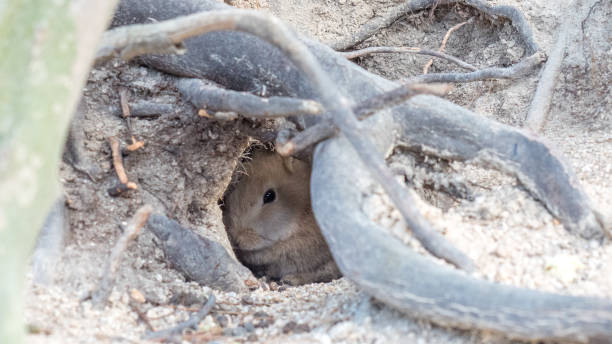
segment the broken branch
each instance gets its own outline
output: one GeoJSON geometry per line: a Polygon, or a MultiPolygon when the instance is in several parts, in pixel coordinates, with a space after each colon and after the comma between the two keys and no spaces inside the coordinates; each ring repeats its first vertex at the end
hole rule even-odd
{"type": "Polygon", "coordinates": [[[278,137],[275,143],[275,150],[281,155],[287,157],[298,153],[313,145],[314,145],[332,136],[338,131],[332,122],[328,120],[324,120],[315,125],[307,128],[303,131],[297,134],[289,140],[283,140],[278,137]]]}
{"type": "Polygon", "coordinates": [[[139,208],[129,222],[124,232],[113,248],[107,265],[103,273],[102,281],[96,290],[92,294],[92,303],[99,307],[104,305],[108,299],[114,285],[120,261],[125,251],[129,245],[137,236],[141,228],[147,221],[153,209],[152,206],[147,204],[139,208]]]}
{"type": "MultiPolygon", "coordinates": [[[[120,184],[112,187],[107,190],[111,197],[116,197],[120,195],[124,192],[131,189],[138,189],[137,184],[129,181],[124,167],[121,149],[119,140],[115,137],[111,137],[109,140],[109,144],[111,148],[113,163],[114,168],[120,182],[120,184]]],[[[141,147],[136,147],[137,149],[141,147]]]]}
{"type": "MultiPolygon", "coordinates": [[[[445,49],[446,44],[452,32],[453,32],[466,24],[470,23],[473,21],[473,17],[468,20],[458,24],[450,28],[447,32],[443,38],[443,40],[439,49],[438,50],[439,53],[443,53],[445,49]]],[[[430,59],[426,64],[423,69],[423,74],[427,74],[430,67],[433,63],[433,59],[430,59]]],[[[474,67],[473,71],[477,69],[475,68],[474,67]]]]}
{"type": "MultiPolygon", "coordinates": [[[[247,117],[265,118],[282,117],[301,115],[320,115],[323,111],[322,105],[312,100],[308,100],[284,97],[276,97],[264,98],[258,97],[246,92],[239,92],[220,88],[206,83],[199,79],[178,79],[175,83],[181,94],[184,97],[197,107],[222,112],[235,112],[247,117]]],[[[210,116],[215,118],[215,115],[210,116]]]]}
{"type": "Polygon", "coordinates": [[[122,112],[122,116],[124,119],[129,117],[131,116],[130,112],[130,108],[128,102],[128,89],[124,87],[120,87],[119,93],[120,97],[121,108],[122,112]]]}
{"type": "MultiPolygon", "coordinates": [[[[145,118],[156,117],[162,114],[171,113],[175,111],[173,104],[167,104],[155,103],[147,101],[140,101],[140,102],[131,104],[130,109],[130,117],[135,118],[145,118]]],[[[112,106],[106,109],[105,111],[114,115],[123,117],[122,107],[112,106]]]]}
{"type": "MultiPolygon", "coordinates": [[[[429,94],[441,96],[446,94],[450,90],[450,86],[446,84],[435,85],[419,84],[408,84],[403,85],[384,93],[372,97],[365,100],[353,107],[353,111],[359,120],[364,120],[381,109],[393,107],[404,102],[414,96],[421,94],[429,94]]],[[[284,156],[290,156],[299,152],[336,134],[337,129],[332,121],[325,119],[314,125],[307,128],[289,140],[278,137],[275,145],[278,153],[284,156]]]]}
{"type": "Polygon", "coordinates": [[[119,140],[115,137],[110,137],[109,142],[111,149],[113,164],[115,171],[119,180],[123,184],[127,184],[129,181],[123,164],[120,146],[119,140]]]}
{"type": "Polygon", "coordinates": [[[125,151],[122,151],[122,153],[130,153],[135,151],[143,147],[144,147],[144,141],[138,141],[132,136],[131,138],[132,142],[131,144],[125,147],[125,151]]]}

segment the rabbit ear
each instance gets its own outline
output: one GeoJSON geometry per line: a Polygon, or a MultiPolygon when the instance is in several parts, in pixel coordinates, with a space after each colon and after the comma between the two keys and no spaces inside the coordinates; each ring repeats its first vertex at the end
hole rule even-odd
{"type": "Polygon", "coordinates": [[[295,165],[294,167],[295,158],[291,157],[283,157],[282,159],[284,168],[289,174],[293,174],[295,171],[295,165]]]}

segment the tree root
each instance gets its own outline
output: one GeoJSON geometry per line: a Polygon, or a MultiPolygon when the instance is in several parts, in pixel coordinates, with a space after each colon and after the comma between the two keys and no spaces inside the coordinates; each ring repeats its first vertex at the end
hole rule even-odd
{"type": "Polygon", "coordinates": [[[191,315],[188,320],[180,323],[173,327],[163,330],[148,333],[142,338],[148,340],[168,343],[176,337],[181,337],[184,331],[188,329],[196,330],[198,325],[212,309],[216,301],[214,294],[212,292],[208,297],[207,302],[203,305],[199,311],[191,315]]]}
{"type": "Polygon", "coordinates": [[[411,53],[432,56],[447,60],[463,68],[473,71],[478,69],[472,65],[453,56],[447,54],[441,51],[436,51],[414,47],[370,47],[352,51],[339,52],[348,59],[353,59],[371,54],[390,53],[411,53]]]}
{"type": "Polygon", "coordinates": [[[461,3],[471,6],[488,15],[494,17],[500,17],[509,19],[517,30],[527,49],[526,55],[531,55],[540,49],[533,36],[532,32],[526,19],[522,13],[517,9],[511,6],[491,6],[480,0],[410,0],[391,8],[379,18],[373,20],[363,25],[358,32],[350,37],[344,38],[335,43],[329,45],[335,50],[346,50],[364,41],[379,31],[383,28],[387,27],[404,15],[434,6],[461,3]]]}
{"type": "Polygon", "coordinates": [[[322,113],[323,109],[321,105],[315,101],[284,97],[279,97],[261,98],[246,92],[238,92],[224,89],[207,84],[198,79],[181,79],[175,83],[182,96],[196,106],[203,109],[209,109],[215,111],[228,111],[235,112],[248,117],[261,117],[266,118],[296,116],[301,115],[318,115],[322,113]]]}
{"type": "Polygon", "coordinates": [[[414,235],[429,252],[466,271],[472,271],[474,267],[470,259],[447,241],[443,236],[436,232],[417,210],[413,207],[414,201],[412,195],[395,180],[391,172],[386,166],[382,155],[372,143],[370,139],[362,134],[362,130],[346,99],[336,88],[329,76],[324,72],[311,52],[278,19],[257,12],[238,10],[224,10],[213,13],[205,12],[192,14],[156,24],[127,26],[117,28],[105,33],[98,56],[108,57],[118,52],[125,58],[134,56],[134,54],[152,51],[165,44],[178,44],[191,36],[204,34],[210,31],[231,30],[249,33],[277,47],[300,72],[305,79],[315,90],[314,94],[327,111],[326,118],[332,121],[349,140],[374,177],[383,188],[397,207],[414,235]]]}
{"type": "Polygon", "coordinates": [[[603,299],[566,296],[501,285],[477,279],[443,266],[438,265],[406,248],[401,242],[380,228],[362,213],[361,190],[354,185],[363,185],[363,179],[367,177],[359,163],[355,164],[355,152],[345,153],[349,143],[341,137],[320,144],[316,147],[312,180],[313,208],[338,265],[343,274],[376,298],[397,309],[420,318],[431,320],[443,326],[486,329],[502,332],[512,338],[528,340],[562,340],[584,342],[598,339],[604,342],[612,336],[612,302],[603,299]],[[346,235],[348,227],[351,232],[357,235],[346,235]],[[339,213],[352,215],[338,217],[339,213]]]}
{"type": "Polygon", "coordinates": [[[400,83],[423,83],[446,82],[461,83],[479,81],[490,79],[516,79],[524,76],[532,72],[543,62],[546,61],[547,56],[544,52],[540,51],[509,67],[494,67],[486,68],[471,72],[465,73],[437,73],[425,74],[402,79],[400,83]]]}
{"type": "MultiPolygon", "coordinates": [[[[381,17],[367,23],[353,36],[331,45],[335,50],[344,50],[362,42],[383,28],[388,26],[405,14],[435,6],[462,2],[492,17],[501,17],[510,20],[517,31],[526,48],[526,58],[516,64],[506,68],[494,67],[485,68],[467,73],[437,73],[427,74],[428,64],[424,70],[424,74],[403,79],[401,83],[418,83],[449,82],[458,83],[479,81],[489,79],[513,79],[526,75],[546,60],[546,55],[535,41],[530,27],[524,15],[517,9],[511,6],[491,6],[480,0],[411,0],[390,9],[381,17]]],[[[468,22],[464,22],[451,29],[443,39],[442,50],[451,31],[468,22]]],[[[440,55],[459,65],[464,61],[456,61],[440,55]]],[[[375,50],[374,48],[365,48],[364,52],[370,49],[375,50]]],[[[350,54],[354,52],[346,52],[342,54],[350,54]]],[[[406,46],[405,49],[414,49],[406,46]]],[[[442,53],[441,49],[438,54],[442,53]]]]}
{"type": "MultiPolygon", "coordinates": [[[[327,118],[344,134],[320,143],[315,150],[311,189],[315,216],[343,274],[369,293],[393,307],[443,325],[500,331],[513,338],[570,340],[574,341],[607,340],[612,337],[612,302],[593,298],[564,296],[499,285],[476,279],[417,255],[370,221],[362,211],[362,196],[374,181],[382,184],[413,230],[421,224],[422,217],[408,203],[406,187],[388,181],[393,179],[379,154],[398,144],[423,149],[425,153],[461,160],[477,159],[487,165],[510,171],[561,220],[568,230],[586,237],[602,237],[602,231],[585,196],[579,188],[569,169],[544,143],[510,127],[483,118],[442,99],[421,95],[390,111],[382,111],[360,123],[349,108],[359,100],[372,98],[398,86],[394,83],[368,73],[323,45],[303,39],[309,50],[305,52],[301,44],[275,29],[273,35],[264,22],[257,22],[255,34],[277,45],[290,60],[269,44],[245,34],[225,31],[193,38],[186,42],[187,52],[181,56],[149,56],[142,60],[151,66],[181,76],[205,77],[233,90],[247,90],[263,86],[273,95],[290,95],[320,101],[329,113],[327,118]],[[222,59],[225,64],[221,69],[215,59],[222,59]]],[[[198,11],[226,7],[211,0],[194,0],[181,7],[162,0],[156,2],[122,1],[113,25],[124,25],[147,21],[151,18],[161,20],[198,11]]],[[[533,55],[539,50],[535,42],[523,39],[533,55]]],[[[515,26],[525,18],[516,18],[516,8],[508,12],[515,26]]],[[[525,35],[527,29],[518,25],[519,34],[525,35]]],[[[230,18],[227,10],[219,16],[230,18]]],[[[488,13],[497,16],[499,8],[488,13]]],[[[471,4],[481,1],[466,1],[471,4]]]]}

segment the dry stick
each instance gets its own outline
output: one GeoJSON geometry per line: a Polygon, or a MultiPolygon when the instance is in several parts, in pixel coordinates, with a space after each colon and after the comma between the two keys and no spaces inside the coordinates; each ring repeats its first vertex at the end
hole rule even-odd
{"type": "Polygon", "coordinates": [[[173,337],[182,335],[183,331],[187,329],[196,329],[199,323],[212,309],[215,303],[215,296],[211,293],[209,296],[207,301],[199,311],[190,316],[188,320],[180,323],[173,327],[167,329],[149,333],[142,337],[146,340],[161,341],[165,341],[173,337]]]}
{"type": "MultiPolygon", "coordinates": [[[[367,99],[353,107],[353,111],[359,120],[365,119],[383,108],[388,108],[402,103],[412,97],[421,94],[431,94],[441,96],[445,95],[450,90],[450,86],[446,84],[435,85],[417,84],[406,84],[398,87],[392,90],[367,99]]],[[[275,146],[277,152],[283,156],[290,156],[335,135],[338,130],[331,120],[325,119],[297,134],[291,140],[284,140],[278,137],[275,146]]]]}
{"type": "Polygon", "coordinates": [[[126,227],[125,231],[115,245],[112,251],[107,265],[104,271],[102,279],[99,286],[92,294],[92,303],[98,307],[102,306],[106,303],[114,285],[121,258],[123,254],[131,242],[138,234],[143,225],[146,223],[153,209],[151,205],[147,204],[139,208],[126,227]]]}
{"type": "Polygon", "coordinates": [[[109,143],[111,150],[114,168],[116,173],[119,180],[122,184],[127,184],[129,181],[123,165],[122,157],[121,153],[119,140],[115,137],[109,137],[109,143]]]}
{"type": "MultiPolygon", "coordinates": [[[[473,17],[468,20],[458,24],[450,28],[447,32],[443,38],[442,44],[438,50],[439,53],[443,53],[448,40],[450,37],[451,33],[455,31],[466,24],[472,22],[474,17],[473,17]]],[[[430,67],[433,63],[433,58],[426,63],[426,64],[423,69],[423,74],[427,74],[430,67]]],[[[475,68],[471,70],[476,70],[475,68]]]]}
{"type": "Polygon", "coordinates": [[[119,140],[115,137],[110,137],[109,142],[111,149],[113,164],[116,173],[120,182],[119,184],[112,187],[107,190],[110,196],[116,197],[129,190],[133,190],[138,189],[137,184],[129,181],[124,167],[123,162],[121,150],[119,140]]]}
{"type": "Polygon", "coordinates": [[[130,108],[128,102],[128,89],[125,87],[120,87],[119,90],[120,100],[120,104],[122,113],[122,117],[126,120],[127,127],[130,134],[130,136],[132,132],[131,123],[131,117],[130,108]]]}
{"type": "Polygon", "coordinates": [[[445,59],[463,68],[474,71],[478,69],[476,67],[453,56],[440,51],[436,51],[424,49],[416,47],[369,47],[367,48],[339,53],[348,59],[352,59],[370,54],[385,53],[411,53],[432,56],[445,59]]]}
{"type": "MultiPolygon", "coordinates": [[[[557,79],[560,72],[566,48],[568,34],[572,27],[572,16],[568,15],[566,20],[561,23],[553,49],[542,71],[538,85],[528,112],[524,126],[534,133],[538,133],[542,128],[546,120],[549,111],[557,79]]],[[[567,14],[570,14],[570,9],[574,9],[574,6],[568,6],[567,14]]]]}
{"type": "Polygon", "coordinates": [[[127,184],[125,184],[119,183],[107,189],[108,194],[112,197],[118,197],[122,195],[124,193],[130,190],[136,189],[136,184],[131,182],[127,184]]]}
{"type": "MultiPolygon", "coordinates": [[[[322,107],[317,101],[283,97],[272,97],[266,98],[258,97],[247,92],[241,92],[224,89],[208,84],[199,79],[183,79],[176,80],[175,84],[181,93],[181,95],[197,107],[222,112],[235,112],[247,117],[267,118],[292,116],[299,115],[320,115],[323,111],[322,107]]],[[[208,112],[204,111],[206,117],[217,118],[216,114],[208,116],[208,112]]]]}
{"type": "MultiPolygon", "coordinates": [[[[174,113],[174,105],[171,104],[155,103],[147,101],[142,101],[140,102],[131,104],[129,108],[131,118],[148,118],[160,116],[162,114],[170,113],[174,113]]],[[[114,115],[121,116],[123,117],[123,112],[121,107],[111,106],[107,108],[106,107],[105,111],[114,115]]]]}
{"type": "Polygon", "coordinates": [[[435,0],[429,12],[428,18],[431,23],[432,23],[435,10],[437,7],[439,3],[439,0],[436,1],[435,0]]]}
{"type": "MultiPolygon", "coordinates": [[[[315,101],[284,97],[277,97],[263,98],[255,96],[249,93],[227,90],[208,85],[204,81],[197,79],[179,79],[175,84],[183,96],[197,107],[203,107],[218,111],[232,111],[230,112],[218,112],[213,115],[203,109],[198,112],[200,116],[225,120],[232,119],[231,114],[239,113],[248,117],[265,118],[284,117],[298,115],[317,115],[323,112],[321,104],[315,101]]],[[[420,84],[412,84],[402,86],[381,95],[368,99],[354,107],[353,110],[360,120],[365,119],[376,111],[385,107],[390,107],[403,102],[409,98],[418,94],[432,94],[441,96],[447,94],[450,88],[447,84],[436,85],[420,84]]]]}
{"type": "Polygon", "coordinates": [[[507,68],[491,67],[469,73],[462,74],[454,73],[440,73],[417,76],[405,79],[399,82],[407,82],[412,83],[419,82],[423,83],[436,82],[471,82],[494,78],[510,79],[517,78],[529,72],[536,67],[542,62],[546,60],[546,55],[535,41],[532,31],[525,17],[517,8],[510,6],[491,6],[480,0],[463,0],[467,5],[471,6],[488,15],[495,17],[501,17],[509,19],[517,31],[526,47],[526,53],[528,56],[518,63],[507,68]]]}
{"type": "Polygon", "coordinates": [[[335,124],[347,138],[371,173],[373,178],[382,186],[405,219],[407,224],[415,236],[429,252],[464,270],[471,271],[475,269],[471,260],[447,241],[442,235],[435,231],[416,209],[412,196],[404,186],[400,185],[386,165],[382,155],[376,148],[369,138],[363,135],[359,122],[351,110],[346,99],[340,93],[304,44],[300,42],[280,20],[267,14],[234,9],[230,10],[194,14],[154,24],[136,25],[116,28],[105,33],[96,60],[102,59],[117,55],[130,57],[138,53],[149,53],[178,44],[184,39],[212,31],[223,30],[234,30],[246,32],[265,40],[279,48],[311,82],[314,90],[319,94],[322,104],[335,124]]]}
{"type": "Polygon", "coordinates": [[[490,79],[515,79],[528,74],[546,60],[546,55],[542,50],[509,67],[494,67],[486,68],[472,72],[466,73],[435,73],[415,76],[399,80],[400,83],[432,83],[436,82],[453,83],[459,83],[479,81],[490,79]]]}
{"type": "Polygon", "coordinates": [[[287,157],[299,153],[307,148],[335,135],[337,131],[337,129],[331,120],[324,120],[316,124],[307,128],[303,131],[297,134],[289,140],[282,140],[278,135],[275,144],[275,150],[281,155],[287,157]]]}
{"type": "Polygon", "coordinates": [[[388,108],[398,105],[417,95],[424,94],[443,96],[450,92],[451,86],[447,84],[436,84],[432,85],[424,84],[405,84],[389,91],[367,99],[353,107],[353,111],[359,120],[365,119],[381,109],[388,108]]]}

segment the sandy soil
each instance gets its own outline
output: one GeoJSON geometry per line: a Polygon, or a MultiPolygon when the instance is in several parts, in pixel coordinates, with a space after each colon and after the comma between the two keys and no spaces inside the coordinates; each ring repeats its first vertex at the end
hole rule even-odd
{"type": "MultiPolygon", "coordinates": [[[[168,85],[163,75],[142,67],[113,62],[93,70],[84,94],[87,111],[78,120],[85,136],[81,148],[86,158],[103,172],[95,182],[65,162],[60,168],[69,213],[70,233],[52,285],[35,285],[28,274],[26,319],[31,329],[29,343],[148,343],[140,337],[149,329],[137,313],[141,313],[155,330],[164,329],[184,319],[213,291],[189,281],[169,266],[153,235],[144,230],[125,255],[108,306],[97,310],[90,301],[80,302],[81,297],[97,285],[110,251],[121,233],[120,224],[125,223],[142,203],[152,203],[157,210],[170,213],[185,226],[228,246],[217,201],[223,194],[239,156],[253,132],[267,133],[279,123],[247,121],[217,122],[196,116],[168,85]],[[108,114],[107,106],[118,106],[118,86],[128,86],[132,98],[176,105],[178,111],[153,119],[132,121],[131,133],[148,144],[144,150],[126,157],[126,168],[131,179],[139,183],[139,190],[119,198],[110,198],[105,190],[117,181],[111,166],[107,137],[116,136],[127,143],[130,133],[122,119],[108,114]],[[142,294],[144,302],[131,300],[133,294],[142,294]]],[[[468,164],[422,161],[398,149],[389,160],[391,165],[413,167],[414,174],[406,177],[424,201],[418,205],[433,225],[476,262],[481,277],[496,282],[566,294],[612,297],[612,243],[583,240],[569,233],[509,176],[468,164]],[[471,197],[462,200],[439,191],[448,182],[465,185],[471,197]]],[[[197,333],[183,338],[188,342],[217,342],[326,343],[339,342],[362,343],[502,343],[511,341],[494,334],[442,328],[395,311],[374,300],[345,278],[330,283],[288,287],[262,281],[262,287],[243,294],[214,291],[218,304],[199,326],[197,333]]],[[[601,0],[591,9],[579,11],[584,29],[573,37],[562,69],[549,118],[542,134],[569,162],[596,209],[612,219],[612,48],[610,40],[612,4],[601,0]]],[[[431,17],[428,10],[407,15],[359,46],[400,45],[437,49],[447,29],[477,14],[475,21],[454,32],[445,51],[479,67],[517,62],[525,51],[510,23],[485,17],[464,6],[438,7],[431,17]]],[[[401,0],[313,0],[235,0],[234,6],[256,8],[276,14],[299,32],[325,42],[334,42],[401,0]]],[[[475,82],[456,86],[448,98],[480,114],[520,128],[538,82],[538,73],[520,80],[475,82]]],[[[491,2],[516,6],[527,16],[539,44],[550,52],[556,28],[569,1],[507,0],[491,2]]],[[[391,79],[421,74],[428,57],[394,54],[364,57],[355,61],[370,71],[391,79]]],[[[397,213],[385,205],[370,215],[412,247],[423,252],[410,236],[397,213]]],[[[456,66],[436,60],[430,72],[456,70],[456,66]]],[[[373,194],[372,203],[386,204],[383,195],[373,194]]]]}

